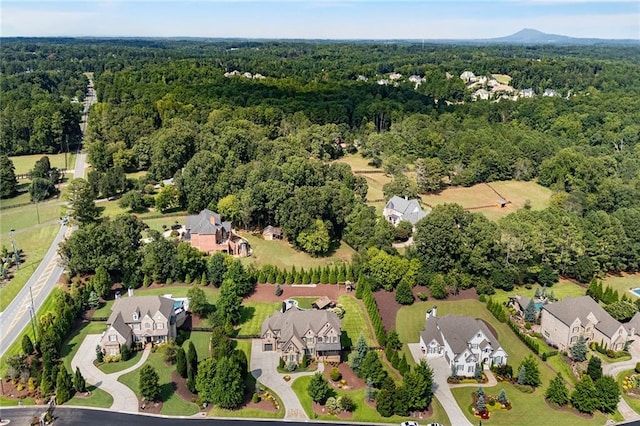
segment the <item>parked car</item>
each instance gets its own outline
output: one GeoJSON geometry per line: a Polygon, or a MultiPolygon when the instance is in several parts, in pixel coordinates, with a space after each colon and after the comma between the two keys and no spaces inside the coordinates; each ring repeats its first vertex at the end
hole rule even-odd
{"type": "Polygon", "coordinates": [[[438,423],[430,423],[425,426],[443,426],[442,424],[438,423]]]}
{"type": "Polygon", "coordinates": [[[405,421],[401,423],[400,426],[419,426],[419,424],[417,422],[413,421],[405,421]]]}

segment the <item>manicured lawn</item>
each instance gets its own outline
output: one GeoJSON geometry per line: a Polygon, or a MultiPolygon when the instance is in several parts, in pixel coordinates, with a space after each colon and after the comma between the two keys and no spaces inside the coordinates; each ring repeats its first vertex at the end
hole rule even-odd
{"type": "MultiPolygon", "coordinates": [[[[530,394],[523,393],[508,383],[500,383],[496,386],[491,388],[484,388],[486,394],[497,396],[501,389],[505,389],[508,398],[512,404],[512,410],[501,410],[492,412],[490,420],[483,420],[481,424],[492,425],[514,425],[523,426],[530,425],[534,426],[543,425],[603,425],[607,421],[607,417],[599,413],[589,420],[569,412],[551,409],[544,400],[544,392],[547,384],[543,379],[543,387],[530,394]]],[[[475,391],[475,387],[465,387],[463,388],[453,388],[452,392],[456,400],[469,420],[474,424],[479,424],[479,418],[474,417],[471,410],[471,392],[475,391]]]]}
{"type": "Polygon", "coordinates": [[[625,294],[633,300],[639,296],[634,293],[630,292],[630,289],[636,288],[640,287],[640,274],[627,274],[625,273],[619,276],[607,276],[603,281],[603,288],[606,288],[606,286],[610,286],[613,290],[617,290],[620,297],[625,294]]]}
{"type": "MultiPolygon", "coordinates": [[[[171,374],[175,370],[175,366],[165,364],[161,350],[150,355],[146,364],[153,366],[159,376],[159,381],[161,389],[161,399],[163,403],[161,414],[168,415],[178,415],[189,416],[195,414],[199,411],[195,404],[185,401],[173,391],[171,383],[171,374]]],[[[140,368],[118,378],[119,381],[130,388],[139,396],[139,384],[140,368]]]]}
{"type": "MultiPolygon", "coordinates": [[[[556,299],[561,300],[567,297],[578,297],[586,295],[586,288],[567,280],[559,280],[561,281],[546,289],[548,295],[552,290],[556,299]]],[[[542,287],[534,284],[530,290],[523,286],[518,286],[508,292],[503,290],[497,289],[495,294],[490,297],[495,301],[502,303],[508,301],[510,297],[517,295],[526,296],[532,298],[535,294],[536,288],[542,289],[542,287]]]]}
{"type": "Polygon", "coordinates": [[[247,239],[253,251],[253,255],[242,259],[245,265],[254,265],[258,267],[269,264],[282,268],[291,269],[294,265],[298,271],[301,267],[306,269],[313,267],[336,264],[343,262],[350,262],[355,251],[345,243],[341,242],[337,250],[330,255],[325,257],[313,257],[301,251],[295,250],[290,244],[285,241],[281,240],[268,241],[263,239],[261,235],[256,236],[245,232],[238,232],[242,237],[247,239]]]}
{"type": "Polygon", "coordinates": [[[335,162],[348,164],[351,167],[352,171],[365,170],[379,170],[381,169],[368,165],[368,164],[371,159],[363,158],[361,154],[357,153],[355,154],[348,154],[336,160],[335,162]]]}
{"type": "Polygon", "coordinates": [[[512,78],[511,76],[504,74],[492,74],[491,76],[495,79],[501,84],[509,84],[512,78]]]}
{"type": "Polygon", "coordinates": [[[146,213],[138,216],[151,228],[158,231],[163,232],[164,230],[162,226],[166,224],[167,230],[171,228],[177,221],[179,224],[184,225],[186,220],[186,216],[171,216],[151,218],[146,218],[146,215],[151,215],[150,213],[146,213]]]}
{"type": "MultiPolygon", "coordinates": [[[[15,174],[25,174],[32,170],[36,162],[45,156],[48,156],[51,167],[55,167],[61,170],[65,168],[65,153],[59,154],[38,154],[18,156],[10,156],[15,168],[15,174]]],[[[75,160],[76,156],[75,153],[67,153],[67,168],[72,171],[75,166],[75,160]]]]}
{"type": "MultiPolygon", "coordinates": [[[[149,288],[140,288],[135,290],[135,295],[141,296],[154,295],[161,295],[170,294],[174,297],[186,297],[187,293],[191,286],[189,285],[181,285],[177,284],[175,285],[166,285],[161,287],[149,288]]],[[[99,309],[94,312],[94,317],[98,318],[110,316],[111,308],[115,300],[109,300],[99,309]]],[[[220,291],[216,288],[211,286],[202,287],[206,295],[209,302],[213,304],[217,299],[220,291]]]]}
{"type": "Polygon", "coordinates": [[[64,404],[66,405],[83,406],[105,408],[109,408],[113,403],[113,397],[108,393],[94,386],[90,385],[86,388],[93,393],[90,397],[80,397],[76,396],[64,404]]]}
{"type": "Polygon", "coordinates": [[[210,344],[211,333],[207,332],[191,332],[188,339],[184,342],[182,346],[186,352],[188,345],[189,341],[193,342],[195,348],[198,355],[198,360],[200,361],[210,356],[210,352],[209,348],[210,344]]]}
{"type": "Polygon", "coordinates": [[[377,342],[374,336],[370,322],[364,307],[360,301],[354,297],[349,295],[343,295],[338,298],[338,303],[342,305],[346,311],[341,325],[343,333],[341,339],[343,346],[354,346],[356,343],[360,334],[362,333],[370,346],[376,346],[377,342]]]}
{"type": "MultiPolygon", "coordinates": [[[[47,225],[27,230],[16,231],[14,236],[17,248],[24,250],[25,256],[19,270],[15,271],[12,280],[0,290],[0,311],[3,311],[11,302],[20,291],[39,265],[60,228],[59,225],[47,225]]],[[[7,248],[11,251],[11,246],[9,233],[0,235],[0,239],[7,248]]],[[[4,220],[3,216],[0,220],[0,223],[4,220]]]]}
{"type": "MultiPolygon", "coordinates": [[[[103,322],[87,322],[80,327],[73,335],[69,336],[66,342],[62,345],[61,352],[61,356],[63,359],[64,364],[67,370],[71,372],[71,361],[77,352],[85,337],[90,334],[101,334],[106,328],[106,324],[103,322]]],[[[112,370],[116,372],[120,370],[112,370]]],[[[116,365],[115,363],[110,365],[116,365]]]]}
{"type": "Polygon", "coordinates": [[[260,334],[262,324],[266,318],[274,314],[275,311],[279,310],[281,306],[281,302],[245,302],[242,306],[240,324],[238,331],[238,335],[256,335],[260,334]]]}
{"type": "MultiPolygon", "coordinates": [[[[251,358],[251,349],[252,343],[250,339],[235,339],[236,345],[236,349],[243,351],[249,363],[251,358]]],[[[250,370],[250,365],[249,368],[250,370]]]]}
{"type": "MultiPolygon", "coordinates": [[[[627,395],[623,391],[623,398],[635,412],[640,414],[640,399],[632,397],[627,395]]],[[[617,377],[617,382],[622,390],[622,384],[626,376],[635,374],[635,372],[632,368],[631,370],[627,370],[621,373],[617,377]]]]}
{"type": "Polygon", "coordinates": [[[298,306],[303,309],[313,309],[312,303],[316,300],[317,300],[317,298],[307,297],[294,297],[296,298],[292,298],[298,302],[298,306]]]}
{"type": "Polygon", "coordinates": [[[121,371],[133,366],[141,359],[143,351],[137,351],[133,357],[126,361],[112,362],[108,363],[104,363],[98,367],[104,374],[109,374],[121,371]]]}
{"type": "MultiPolygon", "coordinates": [[[[356,406],[351,421],[358,422],[365,422],[388,423],[398,424],[405,420],[414,420],[414,419],[397,416],[387,417],[382,417],[375,409],[364,402],[365,394],[365,389],[344,391],[336,389],[336,396],[345,395],[350,395],[356,406]]],[[[320,415],[316,416],[312,408],[312,401],[307,391],[311,376],[304,376],[296,379],[292,384],[292,388],[298,397],[307,415],[313,420],[321,420],[336,421],[337,417],[333,415],[320,415]]],[[[447,416],[439,402],[434,398],[433,403],[434,415],[427,419],[420,420],[424,423],[426,421],[446,424],[450,424],[447,416]]]]}
{"type": "Polygon", "coordinates": [[[474,211],[484,214],[488,219],[496,220],[512,212],[524,207],[526,200],[530,200],[532,209],[537,210],[547,207],[552,191],[532,181],[499,181],[489,183],[505,200],[512,202],[503,208],[497,205],[496,200],[500,198],[487,184],[478,184],[471,187],[451,187],[438,194],[426,195],[421,196],[423,203],[433,206],[446,203],[456,203],[465,208],[488,206],[474,211]]]}
{"type": "MultiPolygon", "coordinates": [[[[29,203],[31,202],[30,198],[30,194],[27,192],[21,192],[20,194],[10,198],[4,199],[0,199],[0,207],[4,208],[0,212],[0,216],[8,207],[13,206],[29,203]]],[[[26,180],[20,180],[18,184],[18,191],[28,190],[29,184],[30,186],[30,181],[26,180]]]]}
{"type": "MultiPolygon", "coordinates": [[[[51,199],[51,200],[38,203],[37,208],[35,203],[6,209],[0,211],[0,233],[8,235],[11,229],[18,231],[33,227],[39,224],[43,224],[54,221],[58,221],[63,215],[62,210],[65,205],[65,201],[60,199],[51,199]],[[38,213],[40,221],[38,223],[38,213]]],[[[9,239],[3,235],[3,241],[10,243],[9,239]]],[[[17,236],[16,232],[16,242],[18,245],[17,236]]]]}
{"type": "Polygon", "coordinates": [[[0,396],[0,407],[9,407],[18,406],[20,401],[20,405],[35,405],[35,402],[33,398],[26,398],[21,400],[4,398],[0,396]]]}
{"type": "Polygon", "coordinates": [[[278,396],[274,394],[279,402],[279,410],[276,412],[270,412],[252,408],[242,408],[235,410],[229,410],[217,407],[213,407],[208,413],[207,416],[214,417],[227,417],[250,418],[279,419],[283,419],[285,414],[284,409],[284,405],[278,396]]]}

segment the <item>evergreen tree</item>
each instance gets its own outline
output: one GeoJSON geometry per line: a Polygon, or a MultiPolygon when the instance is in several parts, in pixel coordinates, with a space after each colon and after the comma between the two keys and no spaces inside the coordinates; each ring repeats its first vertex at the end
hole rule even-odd
{"type": "Polygon", "coordinates": [[[353,281],[354,279],[353,274],[353,270],[350,264],[346,268],[346,277],[345,275],[346,281],[354,282],[353,281]]]}
{"type": "Polygon", "coordinates": [[[191,374],[194,379],[197,376],[198,360],[197,352],[193,343],[190,339],[187,347],[187,351],[185,352],[188,372],[192,372],[191,374]]]}
{"type": "Polygon", "coordinates": [[[214,382],[212,403],[226,409],[231,409],[236,408],[241,405],[244,399],[244,384],[239,365],[230,358],[224,357],[218,361],[214,382]]]}
{"type": "Polygon", "coordinates": [[[498,399],[499,402],[504,405],[507,404],[508,400],[505,389],[501,389],[497,399],[498,399]]]}
{"type": "Polygon", "coordinates": [[[391,417],[394,413],[394,397],[392,393],[385,389],[379,391],[376,397],[376,408],[379,414],[383,417],[391,417]]]}
{"type": "Polygon", "coordinates": [[[56,400],[57,404],[63,404],[72,398],[74,391],[73,387],[72,378],[70,374],[68,373],[64,364],[60,364],[57,376],[56,385],[56,400]]]}
{"type": "Polygon", "coordinates": [[[571,395],[571,401],[573,406],[580,411],[586,413],[592,413],[597,409],[598,403],[597,399],[598,395],[594,384],[590,376],[584,375],[580,381],[576,385],[574,390],[571,395]]]}
{"type": "Polygon", "coordinates": [[[526,368],[523,364],[519,367],[519,371],[517,381],[518,384],[525,384],[526,376],[526,368]]]}
{"type": "Polygon", "coordinates": [[[398,369],[398,370],[403,377],[410,371],[410,367],[407,360],[406,355],[407,354],[403,354],[402,359],[401,357],[399,362],[398,369]]]}
{"type": "Polygon", "coordinates": [[[155,401],[160,395],[160,391],[159,378],[158,374],[152,366],[147,364],[141,368],[139,378],[139,387],[140,395],[144,398],[149,401],[155,401]]]}
{"type": "Polygon", "coordinates": [[[594,384],[596,392],[597,409],[605,413],[613,413],[616,409],[621,395],[620,387],[613,377],[606,375],[596,380],[594,384]]]}
{"type": "Polygon", "coordinates": [[[337,281],[337,276],[335,268],[331,268],[328,277],[328,283],[331,284],[337,284],[338,280],[337,281]]]}
{"type": "Polygon", "coordinates": [[[96,359],[98,363],[102,363],[104,360],[104,355],[100,346],[101,345],[97,345],[95,350],[96,352],[96,359]]]}
{"type": "Polygon", "coordinates": [[[538,365],[533,355],[529,355],[521,362],[521,367],[525,367],[525,377],[524,384],[536,387],[541,384],[540,373],[538,365]]]}
{"type": "Polygon", "coordinates": [[[414,301],[414,296],[412,292],[411,288],[408,283],[403,279],[398,285],[395,296],[396,301],[401,304],[406,305],[411,305],[414,301]]]}
{"type": "Polygon", "coordinates": [[[483,373],[481,365],[478,363],[477,362],[475,368],[474,373],[474,377],[476,380],[480,380],[482,379],[482,375],[483,373]]]}
{"type": "Polygon", "coordinates": [[[569,399],[569,393],[565,383],[560,373],[557,373],[556,377],[552,379],[549,386],[546,391],[545,396],[548,401],[552,403],[557,405],[562,406],[568,403],[569,399]]]}
{"type": "Polygon", "coordinates": [[[176,357],[176,370],[180,377],[185,378],[187,377],[188,371],[186,356],[184,349],[180,347],[177,352],[176,357]]]}
{"type": "Polygon", "coordinates": [[[525,321],[531,323],[535,321],[536,317],[536,310],[535,305],[533,299],[530,299],[529,302],[525,308],[524,313],[524,317],[525,321]]]}
{"type": "Polygon", "coordinates": [[[86,382],[79,368],[80,367],[77,367],[75,372],[74,381],[74,387],[77,392],[85,392],[86,390],[86,382]]]}
{"type": "Polygon", "coordinates": [[[33,343],[32,342],[30,338],[27,334],[25,334],[22,339],[21,346],[22,346],[22,350],[25,355],[29,355],[33,353],[34,349],[33,343]]]}
{"type": "Polygon", "coordinates": [[[360,374],[362,364],[366,356],[369,351],[369,347],[363,334],[361,333],[358,338],[354,350],[351,354],[349,364],[354,372],[358,377],[362,377],[360,374]]]}
{"type": "Polygon", "coordinates": [[[587,369],[587,373],[592,379],[595,382],[602,377],[602,372],[601,359],[596,356],[592,356],[589,360],[587,369]]]}
{"type": "Polygon", "coordinates": [[[342,283],[346,281],[346,269],[344,264],[343,264],[338,267],[337,276],[337,281],[338,283],[342,283]]]}
{"type": "Polygon", "coordinates": [[[16,178],[14,165],[11,159],[6,155],[0,155],[0,198],[8,198],[12,196],[17,190],[18,186],[18,182],[16,178]]]}
{"type": "Polygon", "coordinates": [[[318,269],[314,269],[312,274],[311,275],[311,281],[309,281],[313,284],[318,284],[322,283],[320,274],[318,269]]]}
{"type": "Polygon", "coordinates": [[[365,282],[364,275],[362,272],[360,272],[356,287],[355,296],[358,299],[362,299],[363,295],[365,282]]]}
{"type": "Polygon", "coordinates": [[[366,355],[362,364],[360,372],[362,378],[369,380],[369,378],[373,382],[375,386],[379,386],[387,376],[387,374],[378,355],[375,351],[369,351],[366,355]]]}
{"type": "Polygon", "coordinates": [[[394,414],[401,416],[409,416],[409,404],[408,393],[406,389],[402,387],[397,388],[394,394],[394,414]]]}
{"type": "Polygon", "coordinates": [[[484,398],[484,395],[479,395],[478,397],[476,407],[477,405],[477,410],[480,412],[485,412],[486,410],[486,406],[484,398]]]}
{"type": "Polygon", "coordinates": [[[586,339],[582,336],[580,336],[577,342],[570,349],[571,355],[574,361],[581,362],[586,360],[587,352],[586,339]]]}
{"type": "Polygon", "coordinates": [[[324,404],[330,393],[330,389],[329,385],[327,381],[322,373],[315,373],[312,377],[307,389],[308,392],[313,401],[322,404],[324,404]]]}
{"type": "Polygon", "coordinates": [[[323,268],[319,279],[319,283],[322,284],[327,284],[329,281],[329,274],[326,267],[324,268],[323,268]]]}

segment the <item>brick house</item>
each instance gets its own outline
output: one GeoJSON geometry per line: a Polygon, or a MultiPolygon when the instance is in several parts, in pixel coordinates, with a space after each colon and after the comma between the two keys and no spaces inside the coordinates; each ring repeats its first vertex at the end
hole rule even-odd
{"type": "Polygon", "coordinates": [[[244,240],[233,233],[230,221],[222,222],[219,214],[204,208],[198,215],[187,216],[185,227],[186,231],[183,236],[184,240],[189,242],[193,246],[206,253],[213,253],[219,251],[234,255],[247,255],[249,251],[248,243],[244,240]]]}

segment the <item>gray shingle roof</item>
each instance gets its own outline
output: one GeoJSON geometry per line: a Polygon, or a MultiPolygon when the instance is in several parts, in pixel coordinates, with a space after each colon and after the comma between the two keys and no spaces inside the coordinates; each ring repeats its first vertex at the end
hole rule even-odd
{"type": "Polygon", "coordinates": [[[449,314],[443,317],[429,317],[426,322],[424,336],[429,339],[422,338],[427,344],[433,337],[442,345],[442,339],[437,336],[441,333],[448,343],[455,354],[461,354],[464,350],[468,348],[468,343],[478,331],[482,331],[488,342],[494,350],[500,347],[498,340],[483,322],[468,316],[457,316],[449,314]]]}
{"type": "Polygon", "coordinates": [[[637,312],[628,323],[623,324],[629,333],[633,327],[635,334],[639,334],[640,336],[640,312],[637,312]]]}
{"type": "Polygon", "coordinates": [[[120,312],[116,315],[116,317],[111,325],[120,335],[126,339],[128,338],[128,336],[132,333],[132,329],[126,324],[120,312]]]}
{"type": "Polygon", "coordinates": [[[317,333],[328,323],[335,329],[340,337],[341,324],[336,314],[330,311],[322,310],[303,310],[292,308],[283,313],[277,312],[263,322],[261,332],[262,336],[269,329],[275,331],[280,329],[280,335],[279,340],[284,342],[288,341],[292,338],[301,338],[310,329],[317,333]]]}
{"type": "Polygon", "coordinates": [[[115,324],[119,314],[125,323],[129,323],[134,322],[133,317],[133,313],[137,311],[140,315],[140,321],[147,312],[150,316],[154,316],[158,311],[169,320],[173,313],[173,300],[160,296],[135,296],[131,297],[122,297],[117,299],[112,307],[112,312],[106,323],[110,325],[115,324]]]}
{"type": "Polygon", "coordinates": [[[542,309],[545,310],[568,326],[570,326],[578,317],[582,324],[586,324],[588,321],[587,317],[591,312],[598,321],[594,327],[608,337],[612,337],[622,324],[607,313],[595,300],[588,296],[574,298],[568,297],[561,301],[545,305],[542,309]]]}
{"type": "Polygon", "coordinates": [[[423,211],[417,199],[407,199],[397,196],[393,196],[387,203],[385,207],[396,211],[401,214],[401,219],[411,222],[413,226],[421,219],[427,216],[427,212],[423,211]]]}
{"type": "Polygon", "coordinates": [[[203,209],[198,215],[187,216],[186,221],[185,228],[193,234],[216,234],[217,230],[223,228],[229,233],[231,229],[231,222],[221,222],[221,218],[220,215],[207,209],[203,209]]]}

